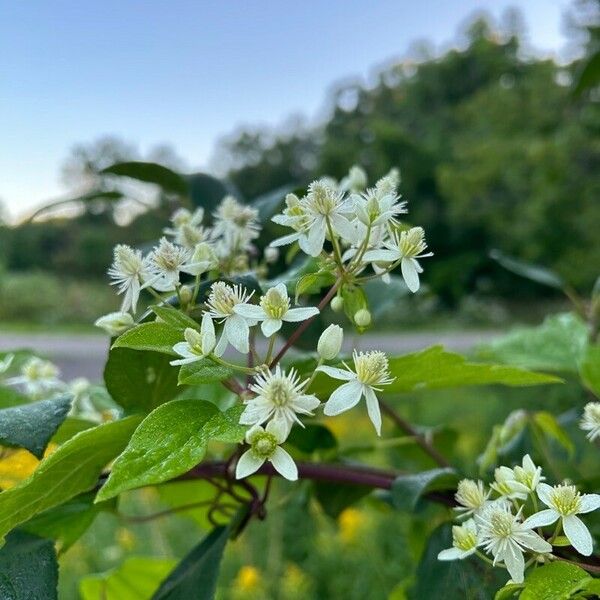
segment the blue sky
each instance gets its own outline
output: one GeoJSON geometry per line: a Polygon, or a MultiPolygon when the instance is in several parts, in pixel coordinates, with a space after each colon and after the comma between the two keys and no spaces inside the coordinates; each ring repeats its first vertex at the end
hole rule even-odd
{"type": "Polygon", "coordinates": [[[40,203],[65,193],[60,180],[60,166],[72,145],[112,133],[137,144],[142,151],[161,143],[169,143],[194,168],[206,168],[218,138],[243,124],[281,124],[291,113],[301,113],[312,121],[324,113],[326,94],[333,83],[348,77],[367,78],[373,67],[389,58],[406,56],[413,42],[427,38],[439,50],[455,42],[457,28],[478,9],[499,17],[507,6],[518,5],[525,17],[531,46],[543,54],[559,54],[566,42],[562,17],[570,2],[562,0],[523,0],[513,3],[502,0],[377,0],[277,1],[107,0],[96,3],[71,0],[0,0],[0,132],[0,197],[13,217],[40,203]]]}

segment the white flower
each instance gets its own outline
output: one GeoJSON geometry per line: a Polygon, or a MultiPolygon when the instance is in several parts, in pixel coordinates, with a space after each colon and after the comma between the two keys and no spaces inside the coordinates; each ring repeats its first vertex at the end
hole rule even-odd
{"type": "Polygon", "coordinates": [[[275,374],[268,370],[256,376],[253,384],[248,388],[258,395],[246,403],[246,407],[240,418],[240,424],[248,425],[261,424],[270,419],[283,423],[286,437],[294,422],[302,424],[297,415],[313,415],[312,411],[320,405],[320,401],[313,395],[305,394],[303,391],[307,381],[301,381],[295,370],[291,369],[287,374],[277,364],[275,374]]]}
{"type": "Polygon", "coordinates": [[[509,499],[516,499],[525,500],[530,490],[527,486],[517,480],[514,471],[506,466],[502,466],[495,469],[494,475],[495,477],[495,481],[490,487],[503,497],[509,499]]]}
{"type": "Polygon", "coordinates": [[[173,366],[189,364],[201,360],[210,354],[214,350],[216,343],[215,329],[212,318],[208,312],[205,312],[202,319],[201,328],[200,332],[192,328],[186,328],[184,332],[184,337],[186,341],[177,343],[173,347],[173,351],[184,358],[179,359],[169,362],[173,366]]]}
{"type": "Polygon", "coordinates": [[[328,229],[331,228],[333,234],[351,240],[354,234],[353,228],[350,222],[344,215],[352,211],[353,203],[350,199],[344,199],[342,194],[322,181],[316,181],[310,184],[307,195],[299,201],[305,209],[310,219],[305,251],[311,256],[316,257],[321,253],[326,237],[329,233],[328,229]]]}
{"type": "Polygon", "coordinates": [[[400,183],[400,172],[398,168],[392,168],[385,176],[378,180],[375,187],[379,192],[383,194],[390,193],[397,193],[397,189],[400,183]]]}
{"type": "Polygon", "coordinates": [[[120,311],[125,312],[131,310],[135,313],[140,292],[145,281],[150,275],[148,258],[143,258],[141,251],[132,249],[129,245],[119,244],[114,249],[114,257],[113,262],[108,271],[109,276],[114,280],[110,284],[118,286],[118,294],[125,294],[120,311]]]}
{"type": "Polygon", "coordinates": [[[217,268],[218,266],[218,258],[214,250],[211,245],[205,242],[201,242],[195,246],[194,250],[187,264],[181,267],[181,271],[192,275],[197,276],[217,268]]]}
{"type": "Polygon", "coordinates": [[[485,508],[489,503],[489,499],[490,492],[485,490],[483,482],[479,480],[477,482],[469,479],[463,479],[458,484],[455,499],[460,506],[456,507],[455,510],[462,513],[461,517],[477,514],[485,508]]]}
{"type": "Polygon", "coordinates": [[[270,246],[264,249],[264,259],[267,264],[273,264],[278,260],[279,256],[279,250],[275,247],[270,246]]]}
{"type": "Polygon", "coordinates": [[[453,544],[452,548],[442,550],[438,555],[438,559],[444,561],[457,560],[461,560],[475,553],[478,545],[477,529],[473,519],[469,519],[461,526],[453,526],[452,529],[453,544]]]}
{"type": "Polygon", "coordinates": [[[270,289],[261,297],[259,306],[246,303],[238,304],[234,307],[234,312],[241,316],[251,320],[261,322],[261,330],[266,337],[270,337],[282,328],[283,321],[290,322],[297,322],[304,321],[318,314],[319,310],[315,307],[308,307],[290,308],[290,302],[285,284],[281,283],[270,289]]]}
{"type": "Polygon", "coordinates": [[[223,331],[215,349],[215,355],[221,356],[229,343],[240,352],[246,355],[249,351],[249,325],[255,325],[256,321],[249,320],[236,313],[234,309],[237,305],[247,302],[251,297],[253,293],[249,293],[238,285],[230,286],[224,282],[220,281],[213,284],[207,302],[210,314],[215,319],[219,319],[224,324],[223,331]]]}
{"type": "Polygon", "coordinates": [[[95,326],[101,328],[112,337],[120,335],[129,329],[134,326],[134,320],[131,314],[127,312],[113,312],[98,318],[94,323],[95,326]]]}
{"type": "Polygon", "coordinates": [[[325,360],[332,360],[337,357],[341,349],[343,341],[343,330],[339,325],[331,324],[324,330],[319,338],[317,346],[317,351],[320,357],[325,360]]]}
{"type": "Polygon", "coordinates": [[[361,166],[357,165],[353,165],[350,169],[348,175],[341,180],[338,188],[342,191],[358,192],[365,189],[367,185],[367,174],[361,166]]]}
{"type": "Polygon", "coordinates": [[[394,378],[390,377],[388,366],[388,360],[385,354],[379,351],[364,352],[353,351],[354,371],[344,362],[345,369],[323,366],[317,368],[333,378],[348,381],[332,393],[324,408],[324,413],[329,416],[337,415],[354,407],[364,394],[366,401],[368,414],[378,434],[381,435],[381,415],[378,400],[374,391],[381,391],[378,386],[390,384],[394,378]]]}
{"type": "Polygon", "coordinates": [[[160,291],[174,291],[179,284],[180,272],[183,271],[192,254],[189,249],[174,244],[165,238],[161,238],[158,246],[153,249],[148,258],[154,276],[145,283],[143,287],[152,287],[160,291]]]}
{"type": "Polygon", "coordinates": [[[0,362],[0,374],[2,374],[6,373],[12,364],[12,363],[14,359],[15,355],[11,353],[8,353],[0,362]]]}
{"type": "Polygon", "coordinates": [[[60,372],[57,366],[49,361],[43,360],[37,357],[31,357],[22,367],[20,376],[9,378],[5,383],[11,385],[22,385],[27,394],[33,396],[37,396],[53,390],[62,388],[64,384],[60,381],[59,376],[60,372]]]}
{"type": "Polygon", "coordinates": [[[254,208],[240,203],[232,196],[226,196],[217,208],[214,214],[214,220],[213,235],[216,237],[233,235],[236,244],[241,244],[245,246],[250,241],[257,238],[260,231],[260,227],[258,223],[258,210],[254,208]]]}
{"type": "Polygon", "coordinates": [[[587,436],[590,441],[593,441],[600,436],[600,402],[590,402],[585,405],[583,417],[580,424],[581,429],[588,432],[587,436]]]}
{"type": "Polygon", "coordinates": [[[417,259],[432,256],[431,252],[427,253],[423,252],[428,248],[424,238],[424,230],[420,227],[414,227],[406,231],[399,232],[394,232],[391,239],[383,243],[386,249],[372,250],[365,253],[365,260],[370,261],[387,262],[392,263],[400,260],[402,274],[407,286],[412,292],[416,292],[420,288],[419,275],[423,271],[417,259]]]}
{"type": "Polygon", "coordinates": [[[170,220],[173,225],[173,228],[165,228],[164,233],[175,236],[178,233],[179,229],[185,225],[189,225],[193,227],[197,227],[202,223],[204,215],[204,209],[199,206],[193,213],[185,208],[179,208],[173,213],[170,220]]]}
{"type": "Polygon", "coordinates": [[[525,520],[524,524],[531,528],[547,526],[561,519],[564,532],[574,548],[581,554],[587,556],[591,555],[593,546],[592,537],[586,526],[577,515],[592,512],[600,507],[600,494],[580,494],[575,486],[562,484],[552,487],[544,483],[540,483],[537,488],[538,497],[549,508],[536,513],[525,520]]]}
{"type": "Polygon", "coordinates": [[[265,429],[256,424],[246,432],[246,442],[251,446],[239,459],[236,468],[236,478],[240,479],[246,477],[259,470],[262,465],[268,460],[279,473],[288,480],[295,481],[298,477],[297,468],[291,456],[280,446],[285,440],[287,436],[284,425],[277,421],[270,421],[265,429]]]}
{"type": "Polygon", "coordinates": [[[552,546],[532,530],[527,522],[521,523],[518,516],[512,514],[509,506],[499,503],[494,503],[487,506],[481,514],[476,514],[475,519],[478,526],[478,533],[479,539],[485,550],[493,555],[494,563],[503,562],[507,569],[514,583],[522,583],[524,579],[524,560],[523,553],[526,549],[538,553],[546,553],[551,552],[552,546]]]}
{"type": "Polygon", "coordinates": [[[399,198],[395,191],[376,187],[368,190],[363,194],[353,196],[357,218],[362,223],[367,226],[388,225],[392,223],[397,224],[397,215],[407,213],[406,202],[398,202],[399,198]]]}
{"type": "Polygon", "coordinates": [[[312,221],[308,211],[301,203],[296,194],[288,194],[285,199],[286,207],[281,214],[276,215],[272,217],[272,221],[280,225],[290,227],[294,229],[295,233],[289,234],[276,239],[271,242],[269,246],[273,248],[290,244],[297,241],[302,251],[309,255],[311,247],[308,242],[308,236],[312,221]]]}
{"type": "Polygon", "coordinates": [[[542,474],[542,469],[534,464],[528,453],[522,458],[522,466],[517,465],[513,468],[513,472],[515,480],[526,487],[530,493],[535,492],[540,482],[545,480],[545,478],[542,474]]]}

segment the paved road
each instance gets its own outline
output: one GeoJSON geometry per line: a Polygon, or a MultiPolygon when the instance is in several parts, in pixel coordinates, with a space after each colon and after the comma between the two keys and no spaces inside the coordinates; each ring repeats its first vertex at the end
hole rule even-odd
{"type": "MultiPolygon", "coordinates": [[[[98,335],[74,335],[26,334],[0,331],[0,350],[29,349],[52,360],[61,368],[63,378],[67,380],[80,376],[86,377],[94,381],[100,380],[108,348],[108,339],[98,335]]],[[[369,334],[362,336],[347,336],[344,346],[347,352],[354,347],[358,349],[380,349],[392,354],[414,351],[436,344],[441,344],[450,349],[463,352],[482,342],[488,341],[499,333],[491,331],[467,331],[465,332],[431,332],[403,333],[391,335],[385,334],[369,334]]]]}

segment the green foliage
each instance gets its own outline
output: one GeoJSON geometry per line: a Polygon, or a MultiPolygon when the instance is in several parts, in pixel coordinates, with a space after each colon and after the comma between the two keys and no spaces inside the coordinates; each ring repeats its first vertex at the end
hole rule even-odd
{"type": "Polygon", "coordinates": [[[193,597],[199,600],[213,600],[215,591],[219,567],[225,546],[229,536],[229,529],[225,527],[217,527],[181,561],[152,597],[152,600],[188,600],[193,597]]]}
{"type": "Polygon", "coordinates": [[[200,385],[206,383],[225,380],[233,375],[233,370],[227,366],[218,364],[210,359],[204,359],[189,364],[183,365],[179,372],[178,383],[188,385],[200,385]]]}
{"type": "Polygon", "coordinates": [[[154,163],[137,161],[128,161],[114,164],[102,170],[100,174],[123,176],[144,182],[158,185],[167,193],[183,196],[188,195],[188,187],[184,178],[170,169],[162,165],[154,163]]]}
{"type": "Polygon", "coordinates": [[[188,328],[199,329],[198,323],[181,311],[169,306],[152,306],[151,309],[164,323],[171,327],[182,331],[188,328]]]}
{"type": "Polygon", "coordinates": [[[542,285],[560,290],[564,290],[566,286],[565,281],[558,274],[551,270],[541,266],[521,261],[505,255],[499,251],[495,250],[490,253],[490,256],[506,269],[520,276],[533,281],[542,285]]]}
{"type": "Polygon", "coordinates": [[[0,539],[15,527],[42,512],[56,506],[93,487],[105,465],[122,451],[139,422],[138,417],[129,417],[122,420],[102,425],[78,434],[61,446],[43,461],[31,476],[16,486],[0,494],[0,539]]]}
{"type": "Polygon", "coordinates": [[[577,373],[581,359],[586,347],[588,334],[587,326],[579,317],[572,313],[565,313],[548,317],[542,325],[535,327],[519,328],[481,348],[479,354],[481,358],[520,366],[525,368],[577,373]]]}
{"type": "Polygon", "coordinates": [[[578,566],[558,561],[531,571],[526,577],[525,586],[519,597],[520,600],[566,600],[573,597],[576,592],[584,589],[586,583],[592,579],[586,572],[578,566]]]}
{"type": "Polygon", "coordinates": [[[171,357],[151,351],[141,351],[124,348],[114,348],[110,350],[104,372],[104,380],[107,390],[115,401],[129,413],[138,412],[149,412],[159,405],[172,399],[178,392],[177,383],[178,369],[169,364],[171,357]]]}
{"type": "Polygon", "coordinates": [[[27,398],[12,388],[0,386],[0,406],[2,409],[6,408],[20,405],[25,403],[28,401],[27,398]]]}
{"type": "Polygon", "coordinates": [[[16,531],[7,537],[6,544],[0,550],[0,597],[7,600],[57,600],[58,566],[56,556],[52,542],[21,531],[16,531]]]}
{"type": "Polygon", "coordinates": [[[224,415],[214,404],[201,400],[175,400],[158,407],[144,419],[133,435],[126,449],[115,461],[108,479],[98,494],[97,501],[107,500],[129,489],[164,482],[183,474],[201,461],[205,454],[210,440],[220,440],[230,442],[238,442],[243,439],[245,428],[237,424],[241,412],[237,406],[224,415]]]}
{"type": "Polygon", "coordinates": [[[416,509],[420,499],[425,495],[430,492],[455,489],[459,479],[456,473],[453,469],[445,468],[441,468],[408,475],[402,475],[396,478],[392,484],[391,495],[393,505],[400,510],[413,511],[416,509]]]}
{"type": "Polygon", "coordinates": [[[494,592],[506,579],[506,575],[499,569],[493,569],[472,557],[462,560],[444,562],[439,561],[437,557],[440,551],[452,546],[451,527],[447,524],[443,524],[434,530],[429,539],[416,572],[416,581],[408,596],[413,600],[420,600],[426,598],[443,598],[447,600],[488,600],[492,597],[494,592]]]}
{"type": "Polygon", "coordinates": [[[128,558],[117,568],[101,574],[87,576],[81,579],[80,592],[82,600],[135,600],[148,599],[175,566],[175,561],[171,559],[134,556],[128,558]]]}
{"type": "Polygon", "coordinates": [[[581,359],[580,368],[580,375],[583,382],[587,387],[591,391],[600,399],[600,345],[589,345],[586,349],[581,359]]]}
{"type": "Polygon", "coordinates": [[[183,335],[181,330],[166,322],[154,322],[143,323],[127,331],[117,338],[113,344],[113,348],[127,348],[135,350],[144,350],[164,353],[177,356],[172,347],[177,343],[183,341],[183,335]]]}
{"type": "Polygon", "coordinates": [[[25,448],[40,460],[50,440],[64,420],[71,407],[72,396],[68,393],[57,397],[28,404],[16,406],[10,408],[0,409],[0,444],[25,448]]]}

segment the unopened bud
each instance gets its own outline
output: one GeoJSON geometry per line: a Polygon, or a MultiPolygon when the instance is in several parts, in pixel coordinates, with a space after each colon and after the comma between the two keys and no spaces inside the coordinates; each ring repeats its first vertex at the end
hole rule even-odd
{"type": "Polygon", "coordinates": [[[95,321],[94,325],[105,330],[110,336],[118,336],[134,326],[134,321],[131,314],[123,312],[114,312],[101,317],[95,321]]]}
{"type": "Polygon", "coordinates": [[[264,255],[265,261],[269,264],[271,264],[277,261],[279,257],[279,252],[278,248],[274,247],[267,247],[264,251],[264,255]]]}
{"type": "Polygon", "coordinates": [[[180,299],[182,305],[187,305],[192,299],[193,293],[189,286],[183,285],[180,289],[179,293],[180,299]]]}
{"type": "Polygon", "coordinates": [[[370,325],[371,321],[371,313],[366,309],[361,309],[354,314],[354,320],[357,326],[362,327],[366,327],[370,325]]]}
{"type": "Polygon", "coordinates": [[[333,360],[340,352],[343,340],[343,329],[338,325],[332,324],[323,331],[318,341],[317,350],[320,357],[326,360],[333,360]]]}
{"type": "Polygon", "coordinates": [[[337,296],[332,299],[332,300],[330,305],[332,310],[335,312],[340,312],[343,308],[343,301],[342,297],[338,296],[337,296]]]}

